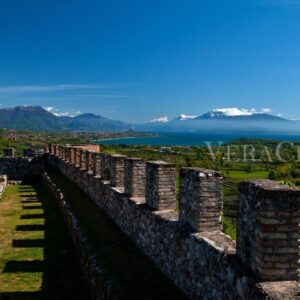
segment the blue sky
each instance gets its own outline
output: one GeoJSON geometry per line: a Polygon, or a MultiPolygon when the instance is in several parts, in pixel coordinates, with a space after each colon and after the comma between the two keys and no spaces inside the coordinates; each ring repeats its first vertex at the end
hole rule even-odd
{"type": "Polygon", "coordinates": [[[281,114],[286,117],[300,119],[300,0],[239,0],[235,1],[169,0],[91,0],[87,1],[27,0],[13,0],[0,2],[0,104],[4,107],[19,105],[39,105],[50,108],[56,113],[77,113],[91,112],[133,123],[147,121],[164,116],[171,118],[180,114],[199,115],[214,108],[235,107],[260,110],[267,107],[275,114],[281,114]]]}

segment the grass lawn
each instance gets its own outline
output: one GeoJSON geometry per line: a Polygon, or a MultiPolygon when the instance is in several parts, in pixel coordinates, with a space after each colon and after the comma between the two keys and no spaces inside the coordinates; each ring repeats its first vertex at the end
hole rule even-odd
{"type": "Polygon", "coordinates": [[[252,172],[238,171],[230,171],[224,170],[222,171],[224,178],[224,184],[223,188],[224,196],[224,215],[222,219],[223,228],[225,234],[229,235],[232,239],[236,240],[236,222],[235,218],[232,218],[226,215],[227,210],[237,210],[237,205],[238,183],[243,180],[264,179],[268,179],[268,171],[256,171],[252,172]],[[237,198],[233,205],[232,198],[237,198]],[[230,198],[230,202],[226,202],[229,200],[230,198]]]}
{"type": "Polygon", "coordinates": [[[267,171],[256,171],[252,172],[238,171],[230,171],[224,170],[222,172],[225,178],[228,177],[234,179],[244,180],[259,179],[267,179],[268,177],[269,172],[267,171]]]}
{"type": "Polygon", "coordinates": [[[230,218],[225,216],[222,216],[222,218],[223,232],[227,235],[228,235],[234,240],[236,240],[237,231],[236,228],[236,222],[234,218],[230,218]]]}
{"type": "Polygon", "coordinates": [[[83,283],[81,271],[72,250],[72,245],[68,237],[65,225],[59,210],[52,198],[41,186],[17,185],[7,187],[0,202],[0,299],[90,299],[83,283]]]}

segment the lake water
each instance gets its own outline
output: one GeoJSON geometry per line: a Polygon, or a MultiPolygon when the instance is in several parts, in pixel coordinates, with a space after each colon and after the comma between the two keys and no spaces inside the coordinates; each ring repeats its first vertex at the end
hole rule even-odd
{"type": "Polygon", "coordinates": [[[269,139],[281,141],[300,141],[300,135],[291,135],[251,134],[244,135],[236,134],[211,134],[189,133],[163,133],[158,136],[151,137],[123,138],[112,139],[102,140],[98,141],[99,144],[118,145],[142,145],[165,146],[196,146],[205,145],[207,141],[213,144],[217,144],[220,142],[226,143],[243,137],[252,138],[269,139]]]}

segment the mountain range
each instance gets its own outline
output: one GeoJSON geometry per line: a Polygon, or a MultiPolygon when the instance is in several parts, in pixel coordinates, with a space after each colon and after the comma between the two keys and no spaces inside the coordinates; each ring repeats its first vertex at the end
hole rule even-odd
{"type": "Polygon", "coordinates": [[[65,116],[57,116],[46,110],[40,106],[16,106],[18,107],[0,109],[0,128],[40,131],[109,131],[113,132],[120,131],[127,131],[132,129],[131,125],[118,121],[113,120],[100,116],[89,113],[73,117],[65,116]]]}
{"type": "Polygon", "coordinates": [[[79,115],[74,117],[66,116],[58,116],[46,110],[40,106],[18,106],[14,108],[6,108],[0,109],[0,128],[24,130],[45,131],[93,131],[116,132],[134,130],[140,131],[163,132],[177,132],[234,133],[300,133],[300,122],[286,119],[266,113],[261,113],[229,109],[225,109],[213,110],[200,116],[189,116],[183,114],[169,121],[166,117],[147,123],[134,125],[106,118],[102,116],[89,113],[79,115]]]}

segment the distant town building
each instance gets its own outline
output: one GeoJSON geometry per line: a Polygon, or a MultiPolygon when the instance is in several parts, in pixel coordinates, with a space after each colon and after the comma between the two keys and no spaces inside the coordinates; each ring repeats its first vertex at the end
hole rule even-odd
{"type": "Polygon", "coordinates": [[[42,155],[46,152],[45,151],[44,149],[24,149],[23,152],[23,156],[26,157],[33,157],[42,155]]]}
{"type": "Polygon", "coordinates": [[[14,158],[15,156],[16,151],[15,150],[14,148],[4,148],[3,151],[3,156],[6,157],[10,157],[14,158]]]}
{"type": "Polygon", "coordinates": [[[160,147],[160,148],[159,152],[162,153],[172,153],[172,148],[170,147],[160,147]]]}

